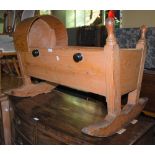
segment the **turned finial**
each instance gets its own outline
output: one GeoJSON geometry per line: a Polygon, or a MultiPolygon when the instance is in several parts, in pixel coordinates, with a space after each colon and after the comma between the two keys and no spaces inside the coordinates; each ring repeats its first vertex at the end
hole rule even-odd
{"type": "MultiPolygon", "coordinates": [[[[147,27],[144,25],[143,24],[140,28],[140,34],[141,32],[140,37],[140,38],[136,46],[138,48],[146,48],[146,37],[147,27]]],[[[145,49],[144,51],[146,51],[145,49]]]]}
{"type": "Polygon", "coordinates": [[[112,42],[110,43],[115,42],[116,42],[116,40],[114,32],[114,23],[115,23],[113,18],[107,18],[106,21],[106,28],[108,33],[107,42],[107,43],[112,42]]]}
{"type": "Polygon", "coordinates": [[[140,40],[144,40],[146,37],[147,27],[144,25],[142,25],[140,29],[141,29],[141,35],[140,40]]]}

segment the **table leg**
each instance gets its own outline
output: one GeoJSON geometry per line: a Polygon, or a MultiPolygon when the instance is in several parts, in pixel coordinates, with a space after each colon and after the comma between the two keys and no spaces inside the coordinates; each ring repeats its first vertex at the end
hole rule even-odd
{"type": "Polygon", "coordinates": [[[10,107],[9,100],[7,96],[3,94],[0,95],[1,110],[3,123],[3,127],[4,139],[6,145],[10,145],[11,143],[11,128],[10,113],[10,107]]]}
{"type": "Polygon", "coordinates": [[[2,83],[2,77],[1,64],[1,58],[0,61],[0,93],[1,95],[2,83]]]}

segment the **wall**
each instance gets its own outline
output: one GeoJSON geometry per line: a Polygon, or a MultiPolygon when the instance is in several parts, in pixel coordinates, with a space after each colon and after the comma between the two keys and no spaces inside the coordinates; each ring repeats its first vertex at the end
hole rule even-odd
{"type": "Polygon", "coordinates": [[[155,27],[155,10],[126,10],[122,11],[122,19],[123,19],[122,23],[122,27],[125,28],[129,28],[138,27],[144,24],[145,25],[148,27],[155,27]]]}

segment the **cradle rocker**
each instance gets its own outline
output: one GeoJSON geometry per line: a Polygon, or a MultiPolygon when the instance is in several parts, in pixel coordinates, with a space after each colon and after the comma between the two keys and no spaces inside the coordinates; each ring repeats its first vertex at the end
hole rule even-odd
{"type": "Polygon", "coordinates": [[[11,95],[23,97],[28,96],[34,96],[42,93],[46,93],[52,90],[58,84],[73,88],[79,90],[93,93],[105,96],[107,103],[107,115],[102,121],[83,128],[82,132],[89,135],[99,137],[106,137],[115,133],[137,116],[142,110],[147,100],[146,98],[139,99],[146,52],[146,38],[145,40],[146,26],[141,26],[141,36],[135,48],[129,49],[120,49],[116,41],[114,30],[114,20],[109,18],[106,21],[106,26],[108,34],[105,47],[92,47],[68,46],[67,32],[63,24],[56,18],[52,16],[41,16],[27,19],[20,23],[17,27],[14,36],[15,47],[17,52],[24,84],[21,88],[11,90],[11,95]],[[46,83],[32,84],[30,77],[35,77],[50,82],[46,83]],[[128,93],[128,100],[126,105],[122,108],[121,103],[121,96],[128,93]]]}

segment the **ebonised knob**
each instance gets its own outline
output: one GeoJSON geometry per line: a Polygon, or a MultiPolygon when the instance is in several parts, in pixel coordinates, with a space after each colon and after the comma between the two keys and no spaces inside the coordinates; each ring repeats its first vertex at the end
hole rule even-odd
{"type": "Polygon", "coordinates": [[[74,61],[76,62],[80,62],[83,58],[82,54],[80,53],[75,53],[73,56],[74,61]]]}
{"type": "Polygon", "coordinates": [[[32,55],[35,57],[39,56],[39,50],[38,49],[34,49],[32,52],[32,55]]]}

